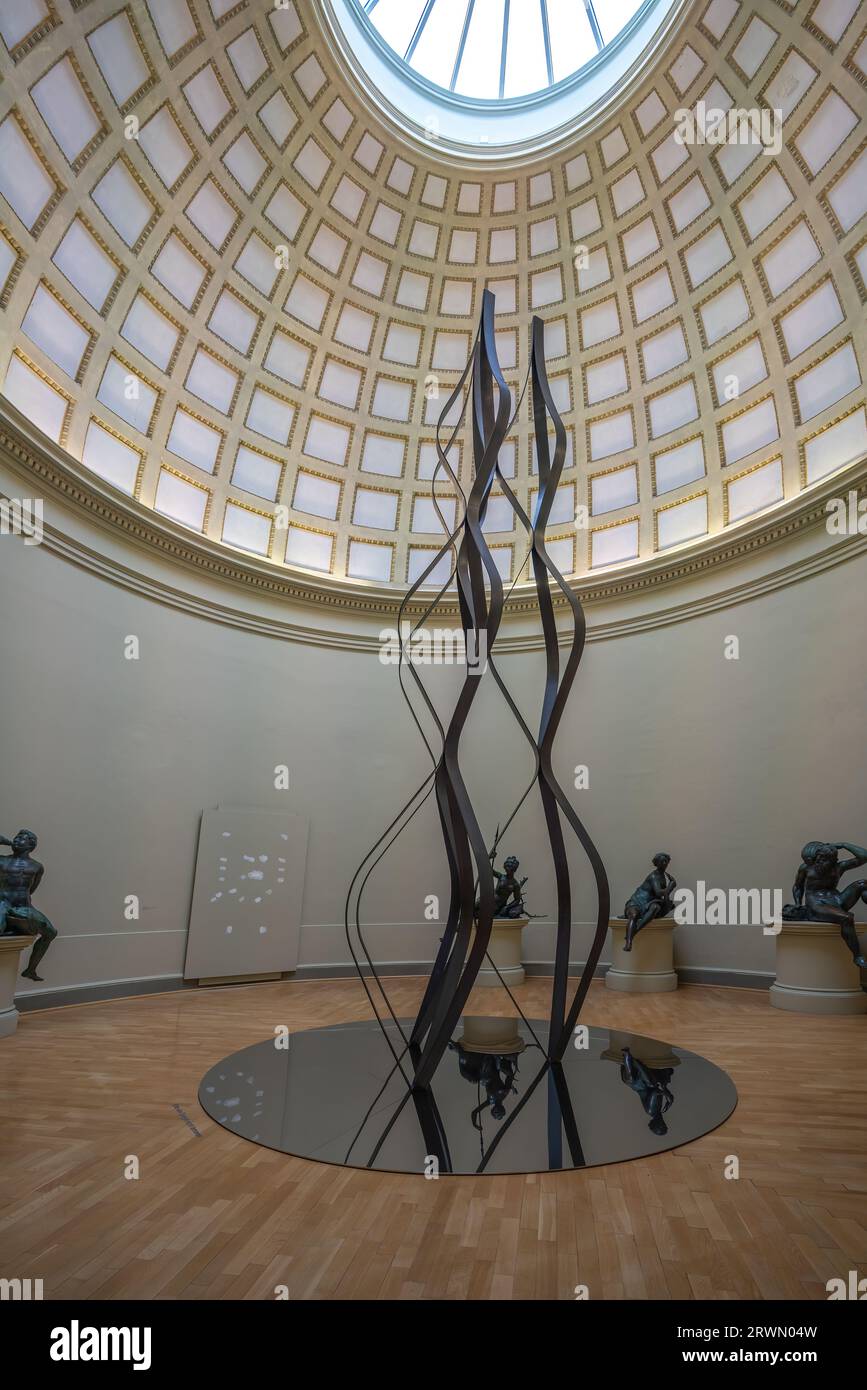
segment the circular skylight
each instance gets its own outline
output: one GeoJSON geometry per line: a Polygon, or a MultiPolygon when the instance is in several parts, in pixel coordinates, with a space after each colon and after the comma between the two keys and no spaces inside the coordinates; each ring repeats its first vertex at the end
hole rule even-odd
{"type": "Polygon", "coordinates": [[[364,90],[389,116],[415,137],[457,154],[485,161],[537,152],[554,142],[575,135],[583,121],[597,120],[645,63],[687,0],[321,0],[323,14],[345,61],[364,90]]]}
{"type": "Polygon", "coordinates": [[[620,34],[644,4],[642,0],[538,0],[353,0],[388,46],[416,74],[448,92],[485,101],[506,100],[543,91],[572,76],[591,61],[620,34]]]}

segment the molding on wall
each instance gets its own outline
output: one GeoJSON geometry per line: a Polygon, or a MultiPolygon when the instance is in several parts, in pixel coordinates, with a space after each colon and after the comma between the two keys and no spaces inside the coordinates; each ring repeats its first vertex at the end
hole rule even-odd
{"type": "MultiPolygon", "coordinates": [[[[84,1005],[146,995],[152,996],[184,990],[223,990],[253,988],[291,981],[326,981],[349,978],[357,974],[353,964],[308,964],[285,976],[283,980],[200,986],[179,976],[165,976],[134,980],[124,980],[41,991],[16,997],[15,1004],[20,1013],[36,1012],[63,1007],[84,1005]]],[[[752,972],[713,967],[677,967],[676,972],[681,984],[701,984],[736,988],[767,989],[775,981],[774,973],[752,972]]],[[[426,976],[433,963],[429,962],[394,962],[376,965],[380,976],[426,976]]],[[[531,977],[552,977],[553,965],[549,962],[524,962],[526,974],[531,977]]],[[[570,976],[579,976],[583,967],[583,962],[572,962],[569,968],[570,976]]],[[[597,968],[594,978],[603,978],[611,962],[603,962],[597,968]]],[[[365,967],[364,974],[369,977],[371,972],[365,967]]]]}
{"type": "MultiPolygon", "coordinates": [[[[39,482],[47,497],[135,548],[175,564],[180,572],[178,586],[142,572],[87,543],[78,536],[45,522],[43,545],[49,552],[112,583],[167,606],[215,622],[283,640],[355,651],[374,651],[380,646],[376,634],[323,629],[317,621],[322,609],[396,622],[402,597],[401,590],[310,576],[233,552],[163,518],[105,484],[38,431],[7,401],[0,408],[0,459],[16,476],[39,482]],[[288,621],[187,591],[181,585],[184,570],[225,585],[249,602],[251,598],[278,599],[309,612],[309,621],[288,621]]],[[[867,551],[867,534],[842,538],[808,556],[786,561],[783,544],[824,525],[828,500],[853,492],[867,498],[867,456],[800,493],[790,501],[707,540],[608,571],[604,579],[580,578],[572,587],[589,608],[588,641],[598,641],[668,625],[745,601],[824,571],[867,551]],[[726,587],[615,620],[594,620],[594,606],[654,591],[655,599],[665,595],[665,588],[756,557],[779,545],[779,564],[726,587]]],[[[519,586],[508,602],[507,617],[524,618],[535,613],[531,586],[519,586]]],[[[499,643],[502,651],[534,651],[541,647],[541,635],[503,632],[499,643]]],[[[442,622],[459,619],[455,601],[440,601],[434,616],[442,622]]],[[[415,620],[425,611],[429,598],[407,606],[405,617],[415,620]]]]}

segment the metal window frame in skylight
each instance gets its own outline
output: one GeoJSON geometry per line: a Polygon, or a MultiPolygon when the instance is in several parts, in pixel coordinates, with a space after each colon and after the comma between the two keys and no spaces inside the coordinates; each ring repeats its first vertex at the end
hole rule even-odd
{"type": "MultiPolygon", "coordinates": [[[[689,0],[645,0],[618,34],[575,72],[536,91],[521,96],[475,97],[441,86],[420,74],[384,40],[365,11],[365,0],[320,0],[320,8],[340,54],[367,95],[407,132],[436,146],[489,163],[510,154],[535,152],[574,132],[607,108],[631,78],[639,72],[689,4],[689,0]]],[[[501,84],[504,70],[508,13],[497,41],[501,49],[501,84]]],[[[408,49],[410,58],[424,31],[418,21],[408,49]]],[[[425,0],[422,15],[430,18],[436,0],[425,0]]],[[[458,44],[466,43],[466,16],[473,7],[469,5],[458,44]]],[[[576,0],[587,14],[595,0],[576,0]]],[[[453,64],[453,81],[457,84],[460,62],[453,64]]],[[[546,59],[549,76],[553,76],[549,49],[546,59]]]]}
{"type": "MultiPolygon", "coordinates": [[[[358,9],[368,18],[387,46],[420,77],[453,94],[456,90],[466,52],[467,40],[474,22],[478,20],[483,0],[459,0],[464,13],[456,37],[450,80],[447,87],[421,72],[414,60],[419,46],[429,29],[430,23],[448,0],[417,0],[419,16],[403,52],[396,50],[379,28],[376,17],[384,0],[353,0],[358,9]]],[[[547,81],[525,95],[534,95],[555,86],[549,7],[553,0],[499,0],[503,7],[500,33],[494,30],[490,37],[492,51],[500,50],[498,94],[496,98],[485,98],[464,90],[464,94],[478,100],[506,100],[507,63],[517,31],[516,23],[517,5],[523,2],[535,10],[543,46],[547,81]]],[[[586,18],[589,33],[595,45],[595,52],[587,63],[607,47],[594,6],[594,0],[571,0],[575,10],[586,18]]],[[[611,41],[630,24],[642,7],[644,0],[630,0],[632,13],[611,41]]],[[[559,80],[566,81],[586,63],[581,62],[559,80]]]]}

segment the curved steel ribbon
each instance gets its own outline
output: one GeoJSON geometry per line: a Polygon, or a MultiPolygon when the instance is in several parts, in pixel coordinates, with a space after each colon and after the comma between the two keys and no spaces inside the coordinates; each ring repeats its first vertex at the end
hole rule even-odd
{"type": "MultiPolygon", "coordinates": [[[[401,620],[411,598],[459,538],[455,568],[412,631],[421,629],[454,577],[466,653],[485,654],[493,676],[534,755],[535,773],[518,806],[538,783],[554,865],[557,894],[557,931],[548,1054],[552,1062],[561,1059],[598,963],[608,926],[609,886],[600,855],[553,773],[552,748],[585,646],[586,626],[582,606],[547,554],[545,534],[565,458],[566,432],[551,396],[544,360],[544,325],[533,318],[530,370],[539,488],[532,520],[526,515],[499,468],[499,453],[513,422],[511,393],[500,369],[496,353],[494,295],[485,290],[478,334],[465,370],[443,409],[435,435],[439,464],[451,478],[464,505],[463,515],[425,570],[410,587],[400,607],[401,620]],[[546,671],[538,738],[532,734],[491,657],[506,603],[502,580],[481,529],[495,478],[528,535],[546,654],[546,671]],[[598,907],[596,933],[572,1002],[567,1006],[572,905],[570,877],[561,814],[571,826],[589,859],[596,881],[598,907]],[[462,394],[470,373],[474,475],[468,496],[463,493],[440,441],[440,429],[462,394]],[[552,579],[570,606],[573,621],[571,641],[561,678],[559,644],[551,588],[552,579]],[[548,420],[554,429],[554,457],[549,448],[548,420]]],[[[349,936],[350,899],[367,864],[355,904],[354,923],[368,965],[405,1046],[399,1057],[374,1004],[374,1010],[400,1069],[407,1053],[415,1069],[411,1080],[403,1076],[414,1092],[427,1089],[451,1037],[488,950],[493,925],[494,891],[488,850],[459,766],[462,734],[480,684],[479,673],[467,670],[448,725],[445,729],[411,660],[409,669],[442,741],[442,754],[436,758],[400,678],[402,690],[434,766],[356,872],[347,900],[346,929],[349,936]],[[367,877],[433,789],[435,795],[451,885],[445,930],[409,1039],[395,1017],[361,933],[359,903],[367,877]],[[405,816],[424,790],[422,800],[405,816]]],[[[350,947],[364,986],[368,988],[350,940],[350,947]]],[[[448,444],[454,441],[464,410],[448,444]]]]}
{"type": "MultiPolygon", "coordinates": [[[[467,1001],[488,947],[493,924],[494,894],[487,847],[462,776],[459,757],[461,736],[481,681],[468,668],[445,735],[442,759],[436,771],[437,797],[449,864],[451,889],[448,919],[429,987],[410,1040],[419,1049],[413,1087],[428,1086],[467,1001]]],[[[480,330],[473,356],[472,418],[474,478],[468,495],[456,570],[459,610],[467,653],[472,639],[475,654],[493,647],[503,611],[503,584],[482,532],[482,521],[511,416],[511,394],[497,361],[494,328],[494,296],[484,291],[480,330]]]]}
{"type": "Polygon", "coordinates": [[[610,887],[600,854],[556,778],[552,764],[553,743],[578,669],[586,639],[586,622],[581,601],[551,561],[545,545],[545,532],[565,459],[566,432],[551,395],[545,363],[543,320],[533,317],[531,360],[534,428],[540,488],[532,525],[532,555],[546,654],[546,676],[539,732],[539,786],[555,867],[558,907],[557,931],[548,1052],[553,1061],[561,1060],[596,969],[609,925],[610,887]],[[566,817],[588,857],[595,878],[597,893],[597,923],[591,947],[570,1007],[566,1007],[571,926],[571,883],[559,811],[566,817]],[[553,578],[571,609],[574,630],[561,679],[560,674],[559,646],[549,576],[553,578]],[[547,424],[549,417],[554,426],[555,448],[551,459],[547,424]]]}

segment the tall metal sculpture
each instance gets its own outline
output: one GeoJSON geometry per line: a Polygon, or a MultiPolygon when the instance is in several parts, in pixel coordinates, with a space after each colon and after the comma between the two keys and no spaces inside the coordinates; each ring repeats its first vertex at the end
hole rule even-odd
{"type": "MultiPolygon", "coordinates": [[[[534,756],[534,777],[497,837],[503,834],[534,787],[538,787],[553,861],[557,900],[557,928],[552,997],[546,1057],[554,1065],[563,1058],[599,959],[609,923],[610,887],[600,855],[556,777],[552,760],[555,740],[583,652],[587,628],[580,600],[554,565],[546,549],[546,530],[566,454],[566,432],[552,398],[545,365],[543,321],[533,317],[528,379],[531,389],[539,491],[532,518],[525,513],[499,467],[499,453],[513,424],[512,397],[496,355],[494,295],[485,290],[477,338],[465,370],[442,411],[437,431],[437,475],[450,477],[464,510],[441,549],[405,595],[399,616],[402,635],[409,606],[444,556],[453,557],[450,577],[434,595],[409,637],[420,630],[454,580],[467,653],[486,653],[488,667],[534,756]],[[508,595],[481,528],[495,479],[526,532],[547,660],[538,731],[535,735],[524,720],[495,664],[495,647],[508,595]],[[598,900],[596,928],[588,957],[570,1000],[568,975],[572,916],[572,891],[563,820],[582,844],[594,876],[598,900]],[[464,420],[466,393],[470,403],[474,475],[468,495],[464,493],[447,457],[464,420]],[[562,661],[552,589],[561,593],[572,619],[562,661]],[[444,423],[459,402],[464,402],[445,448],[441,439],[444,423]],[[552,454],[549,421],[554,437],[552,454]]],[[[444,728],[414,664],[398,667],[401,688],[432,761],[432,770],[361,863],[347,895],[345,922],[348,943],[376,1016],[426,1129],[437,1126],[435,1107],[429,1115],[425,1095],[462,1013],[488,949],[496,907],[490,855],[461,771],[461,737],[481,683],[477,668],[468,666],[448,724],[444,728]],[[364,940],[360,908],[364,887],[376,866],[431,794],[435,796],[450,878],[450,897],[445,929],[419,1011],[408,1035],[396,1017],[364,940]],[[437,731],[439,750],[433,749],[402,680],[407,669],[437,731]],[[353,939],[353,934],[404,1046],[396,1045],[378,1010],[353,939]]],[[[432,499],[445,531],[449,532],[432,483],[432,499]]]]}

